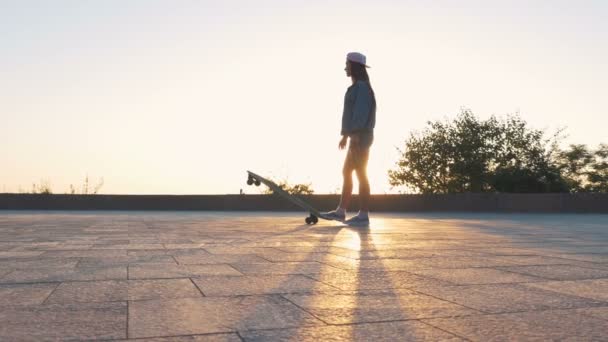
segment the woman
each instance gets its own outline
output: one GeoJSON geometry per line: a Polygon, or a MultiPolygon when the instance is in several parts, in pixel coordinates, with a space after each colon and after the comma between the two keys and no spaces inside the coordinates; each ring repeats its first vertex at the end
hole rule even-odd
{"type": "Polygon", "coordinates": [[[345,221],[346,211],[351,200],[353,187],[352,174],[355,170],[359,184],[360,208],[359,213],[345,222],[350,225],[369,225],[369,209],[370,187],[367,174],[367,164],[370,150],[373,140],[373,130],[375,126],[376,106],[375,95],[370,83],[366,68],[366,56],[357,52],[347,53],[346,68],[345,66],[346,76],[351,78],[352,84],[346,91],[342,119],[341,139],[339,143],[339,149],[344,149],[349,141],[349,145],[343,168],[343,183],[341,199],[337,209],[323,214],[324,218],[345,221]]]}

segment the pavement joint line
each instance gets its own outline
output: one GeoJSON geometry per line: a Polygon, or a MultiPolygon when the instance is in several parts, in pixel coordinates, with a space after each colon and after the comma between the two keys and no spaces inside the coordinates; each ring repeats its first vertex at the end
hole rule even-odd
{"type": "Polygon", "coordinates": [[[417,290],[413,288],[409,289],[408,289],[420,295],[422,295],[430,297],[435,299],[438,300],[450,303],[454,305],[460,306],[477,312],[486,313],[486,312],[480,309],[478,309],[462,304],[458,303],[442,298],[429,294],[420,291],[420,289],[417,290]]]}
{"type": "Polygon", "coordinates": [[[125,335],[126,339],[129,339],[129,307],[130,309],[129,305],[128,294],[127,292],[127,299],[126,303],[127,309],[126,307],[127,312],[126,317],[126,331],[125,335]]]}
{"type": "MultiPolygon", "coordinates": [[[[504,269],[507,267],[514,267],[512,266],[497,266],[493,267],[489,267],[496,270],[519,275],[529,276],[545,280],[546,281],[554,281],[557,279],[548,278],[537,275],[533,275],[528,273],[524,273],[515,271],[516,270],[504,269]]],[[[522,266],[537,266],[535,267],[542,266],[572,266],[570,265],[519,265],[522,266]]]]}
{"type": "MultiPolygon", "coordinates": [[[[582,296],[581,295],[564,293],[553,289],[537,288],[539,287],[531,287],[535,290],[539,290],[543,292],[547,292],[560,295],[565,296],[582,299],[599,303],[602,303],[608,306],[608,299],[606,300],[600,300],[582,296]]],[[[592,305],[594,306],[589,306],[592,307],[600,307],[604,305],[592,305]]],[[[568,280],[561,280],[564,281],[570,281],[568,280]]]]}
{"type": "Polygon", "coordinates": [[[251,274],[246,274],[240,270],[236,268],[233,264],[224,264],[227,265],[241,274],[241,275],[246,276],[251,274]]]}
{"type": "Polygon", "coordinates": [[[429,326],[435,329],[437,329],[444,332],[462,339],[466,341],[472,341],[472,340],[458,334],[445,329],[434,325],[428,322],[423,319],[420,320],[420,324],[421,323],[429,326]]]}
{"type": "Polygon", "coordinates": [[[302,311],[308,314],[321,322],[326,325],[330,325],[329,323],[305,309],[299,305],[290,300],[284,296],[283,295],[279,295],[281,298],[289,303],[290,303],[302,311]]]}
{"type": "MultiPolygon", "coordinates": [[[[423,321],[423,320],[439,318],[466,317],[474,317],[480,315],[462,315],[460,316],[453,316],[437,317],[423,318],[401,319],[388,320],[372,321],[367,321],[344,323],[326,323],[326,325],[311,325],[303,326],[303,328],[310,329],[324,328],[333,327],[343,327],[363,325],[379,324],[388,323],[411,322],[417,322],[424,323],[432,327],[440,330],[468,341],[471,341],[468,339],[460,336],[456,334],[437,327],[431,325],[423,321]]],[[[253,329],[239,330],[236,332],[255,332],[292,330],[293,329],[300,329],[298,328],[289,327],[285,328],[267,328],[253,329]]]]}
{"type": "Polygon", "coordinates": [[[42,302],[40,305],[45,305],[50,297],[52,296],[61,284],[61,282],[59,282],[53,289],[49,294],[42,302]]]}
{"type": "Polygon", "coordinates": [[[192,278],[188,278],[192,284],[196,287],[203,297],[207,297],[200,287],[195,283],[197,282],[194,282],[192,278]]]}
{"type": "MultiPolygon", "coordinates": [[[[489,316],[493,316],[506,315],[526,313],[540,313],[556,311],[572,311],[584,309],[602,308],[604,307],[608,308],[608,304],[607,306],[592,306],[578,307],[560,308],[556,308],[536,309],[526,310],[506,311],[502,312],[486,313],[466,315],[458,316],[459,317],[466,317],[489,316]]],[[[429,318],[423,318],[420,320],[426,320],[433,319],[441,317],[431,317],[429,318]]]]}
{"type": "Polygon", "coordinates": [[[307,274],[302,274],[301,276],[312,280],[333,288],[339,291],[346,291],[342,289],[329,283],[327,283],[323,281],[313,278],[311,275],[307,274]]]}
{"type": "Polygon", "coordinates": [[[46,284],[62,283],[83,282],[91,282],[114,281],[134,281],[157,280],[175,280],[193,278],[218,276],[235,277],[248,276],[244,274],[242,275],[199,275],[179,277],[169,277],[165,278],[161,277],[149,278],[136,278],[132,279],[120,278],[100,279],[88,280],[70,280],[68,279],[51,281],[29,282],[22,282],[2,283],[0,278],[0,285],[23,285],[46,284]]]}
{"type": "MultiPolygon", "coordinates": [[[[584,278],[568,279],[564,279],[548,278],[537,275],[522,272],[518,272],[514,270],[502,269],[505,267],[514,267],[512,266],[496,266],[496,269],[502,271],[522,275],[534,277],[546,280],[547,281],[570,281],[591,280],[604,279],[608,279],[608,275],[600,277],[584,278]]],[[[572,266],[589,269],[596,270],[601,270],[608,271],[608,269],[601,269],[589,268],[572,265],[563,265],[520,265],[524,267],[531,266],[539,267],[537,266],[572,266]]]]}

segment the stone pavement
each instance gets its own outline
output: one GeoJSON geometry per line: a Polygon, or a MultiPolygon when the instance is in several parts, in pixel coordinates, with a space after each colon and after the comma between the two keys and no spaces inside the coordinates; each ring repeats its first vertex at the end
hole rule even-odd
{"type": "Polygon", "coordinates": [[[303,225],[304,214],[288,213],[118,212],[0,212],[0,341],[80,340],[207,341],[294,341],[355,340],[366,341],[443,340],[471,340],[478,341],[531,340],[608,341],[608,215],[537,215],[441,214],[375,215],[368,229],[347,227],[325,220],[314,226],[303,225]]]}

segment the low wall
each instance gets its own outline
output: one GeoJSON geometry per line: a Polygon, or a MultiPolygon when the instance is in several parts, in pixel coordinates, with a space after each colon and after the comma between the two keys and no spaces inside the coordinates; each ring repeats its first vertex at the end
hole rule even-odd
{"type": "MultiPolygon", "coordinates": [[[[255,211],[296,211],[301,209],[275,195],[78,195],[0,194],[0,210],[205,210],[222,211],[226,210],[255,211]]],[[[559,193],[547,194],[470,194],[420,195],[372,195],[370,210],[377,212],[421,212],[436,211],[487,212],[534,212],[557,213],[561,212],[582,213],[608,213],[608,194],[563,194],[559,193]]],[[[336,207],[339,200],[339,195],[312,195],[301,197],[320,210],[330,210],[336,207]]],[[[357,210],[358,198],[354,195],[352,210],[357,210]]]]}

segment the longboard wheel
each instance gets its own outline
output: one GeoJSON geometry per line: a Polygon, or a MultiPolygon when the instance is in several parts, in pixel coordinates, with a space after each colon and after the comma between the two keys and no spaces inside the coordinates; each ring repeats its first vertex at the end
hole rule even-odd
{"type": "Polygon", "coordinates": [[[318,222],[318,218],[316,216],[312,215],[308,216],[310,217],[306,217],[305,222],[310,225],[311,224],[316,224],[318,222]]]}
{"type": "Polygon", "coordinates": [[[252,179],[248,179],[247,182],[248,185],[252,185],[254,183],[252,179]]]}
{"type": "Polygon", "coordinates": [[[255,180],[255,185],[258,186],[262,185],[261,184],[261,183],[258,179],[256,182],[255,180]]]}

